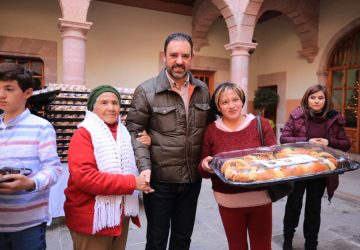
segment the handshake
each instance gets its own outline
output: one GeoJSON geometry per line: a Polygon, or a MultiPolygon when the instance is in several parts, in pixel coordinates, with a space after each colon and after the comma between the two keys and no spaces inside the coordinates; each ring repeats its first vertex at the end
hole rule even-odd
{"type": "Polygon", "coordinates": [[[155,190],[151,188],[150,184],[151,170],[147,169],[147,170],[142,171],[139,176],[136,177],[136,190],[142,191],[146,194],[154,192],[155,190]]]}

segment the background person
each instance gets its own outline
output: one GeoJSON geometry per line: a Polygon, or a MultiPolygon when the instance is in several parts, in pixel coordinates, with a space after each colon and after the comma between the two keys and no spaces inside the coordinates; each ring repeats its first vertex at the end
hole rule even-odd
{"type": "Polygon", "coordinates": [[[135,190],[152,192],[144,177],[138,177],[130,136],[125,126],[121,124],[120,113],[120,95],[114,87],[107,85],[102,85],[92,90],[88,99],[86,115],[84,121],[80,123],[71,140],[68,153],[68,161],[70,173],[67,187],[65,191],[66,199],[64,206],[65,214],[65,221],[70,231],[74,249],[78,250],[125,249],[129,224],[129,217],[132,217],[134,223],[139,226],[138,211],[139,213],[138,194],[135,190]]]}
{"type": "MultiPolygon", "coordinates": [[[[301,105],[291,113],[289,119],[285,125],[280,138],[280,143],[309,142],[326,146],[346,151],[350,149],[350,143],[344,131],[345,120],[340,113],[332,109],[332,104],[331,100],[328,96],[325,86],[321,85],[315,85],[308,88],[301,101],[301,105]]],[[[320,227],[321,215],[321,199],[327,186],[329,198],[330,201],[338,185],[338,174],[330,177],[313,179],[297,182],[295,182],[294,189],[288,197],[285,209],[284,224],[284,239],[283,250],[292,249],[292,242],[296,228],[298,226],[302,205],[303,196],[306,189],[306,196],[305,213],[303,229],[305,240],[305,249],[310,250],[317,249],[318,242],[317,240],[320,227]]]]}
{"type": "Polygon", "coordinates": [[[157,76],[144,82],[136,88],[126,122],[132,138],[138,168],[141,176],[145,176],[155,192],[148,194],[144,194],[144,204],[147,221],[147,236],[146,250],[166,250],[169,232],[171,227],[169,249],[189,250],[195,217],[198,197],[201,186],[201,178],[197,170],[197,166],[200,160],[200,151],[203,134],[207,122],[209,97],[208,89],[204,83],[194,78],[189,71],[193,53],[193,44],[190,36],[183,33],[174,33],[167,37],[164,47],[164,61],[166,68],[157,76]],[[137,133],[145,129],[151,137],[151,147],[147,148],[136,140],[137,133]]]}
{"type": "MultiPolygon", "coordinates": [[[[235,187],[230,186],[224,183],[216,176],[208,165],[214,155],[223,152],[260,147],[261,142],[256,122],[255,116],[251,114],[242,114],[242,109],[245,102],[245,95],[242,89],[237,85],[233,83],[222,83],[216,89],[211,98],[211,111],[219,116],[216,120],[208,125],[205,132],[202,150],[202,161],[199,165],[199,171],[203,178],[211,178],[214,196],[218,204],[220,214],[224,227],[230,250],[271,250],[272,226],[272,201],[267,191],[263,188],[256,188],[252,189],[235,187]],[[249,234],[250,248],[248,245],[248,236],[249,234]]],[[[274,134],[268,120],[261,118],[265,145],[270,146],[276,143],[274,134]]]]}
{"type": "MultiPolygon", "coordinates": [[[[33,82],[32,73],[21,66],[13,63],[0,63],[0,109],[4,111],[0,118],[0,164],[9,161],[20,163],[17,167],[22,167],[32,169],[32,174],[28,176],[20,174],[10,174],[1,177],[10,181],[0,183],[0,248],[6,250],[41,250],[46,248],[46,224],[49,220],[48,208],[50,187],[56,183],[61,175],[62,169],[56,146],[56,135],[53,126],[47,121],[30,113],[26,106],[27,101],[33,92],[33,82]]],[[[7,167],[16,167],[12,165],[7,167]]]]}

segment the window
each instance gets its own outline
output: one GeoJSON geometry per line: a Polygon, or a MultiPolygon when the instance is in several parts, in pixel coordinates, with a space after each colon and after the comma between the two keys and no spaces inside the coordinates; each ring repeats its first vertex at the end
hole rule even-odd
{"type": "Polygon", "coordinates": [[[22,65],[24,67],[27,69],[31,70],[33,72],[34,84],[34,90],[42,89],[45,84],[44,69],[44,64],[42,60],[38,58],[24,57],[16,57],[10,56],[0,55],[0,63],[5,62],[10,62],[22,65]]]}
{"type": "Polygon", "coordinates": [[[360,29],[358,29],[343,38],[334,50],[329,62],[329,71],[328,86],[330,90],[331,96],[334,106],[334,108],[343,114],[346,120],[346,127],[351,128],[358,128],[359,88],[360,53],[360,29]]]}
{"type": "Polygon", "coordinates": [[[191,72],[195,78],[200,80],[205,83],[208,87],[209,88],[210,96],[213,92],[214,90],[214,73],[216,72],[210,71],[205,71],[195,70],[191,70],[191,72]]]}

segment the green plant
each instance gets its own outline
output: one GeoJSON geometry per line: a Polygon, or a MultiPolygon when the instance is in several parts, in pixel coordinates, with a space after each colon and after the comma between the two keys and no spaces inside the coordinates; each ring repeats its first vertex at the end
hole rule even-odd
{"type": "Polygon", "coordinates": [[[275,128],[275,124],[273,120],[269,119],[266,119],[268,120],[271,127],[273,130],[275,128]]]}
{"type": "Polygon", "coordinates": [[[270,89],[266,88],[260,88],[255,91],[254,104],[254,108],[260,110],[262,117],[264,113],[266,108],[268,107],[275,106],[278,104],[279,99],[279,95],[274,91],[270,89]]]}

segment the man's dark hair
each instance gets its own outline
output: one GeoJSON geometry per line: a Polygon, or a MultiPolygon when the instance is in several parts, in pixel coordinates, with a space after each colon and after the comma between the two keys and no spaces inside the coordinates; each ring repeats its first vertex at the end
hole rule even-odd
{"type": "Polygon", "coordinates": [[[191,48],[191,53],[193,53],[193,44],[191,36],[185,33],[177,32],[178,33],[173,33],[168,36],[165,41],[164,45],[164,49],[165,55],[169,43],[174,40],[181,41],[186,41],[190,44],[191,48]]]}
{"type": "Polygon", "coordinates": [[[23,91],[25,91],[30,88],[33,88],[34,84],[34,81],[32,76],[32,72],[26,69],[22,66],[14,63],[0,63],[0,81],[10,81],[15,80],[17,81],[19,86],[22,90],[23,91]]]}

